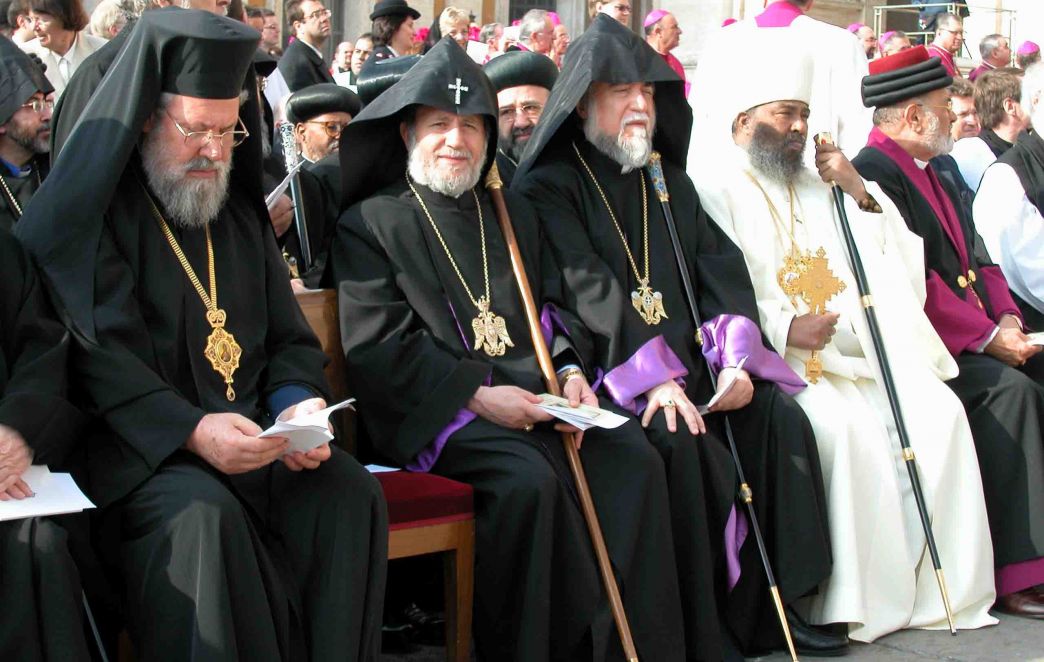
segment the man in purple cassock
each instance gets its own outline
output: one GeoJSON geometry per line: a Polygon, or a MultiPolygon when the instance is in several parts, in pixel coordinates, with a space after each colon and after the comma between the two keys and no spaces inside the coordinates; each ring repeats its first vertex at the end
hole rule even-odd
{"type": "Polygon", "coordinates": [[[1044,506],[1044,358],[1038,355],[1042,347],[1033,345],[1002,270],[991,261],[956,190],[938,176],[928,161],[953,147],[948,131],[955,118],[948,104],[951,79],[943,65],[922,46],[875,61],[863,83],[863,101],[869,107],[875,107],[875,126],[867,145],[853,163],[864,178],[877,182],[898,208],[911,230],[923,239],[926,269],[926,314],[958,364],[961,374],[948,383],[965,405],[977,449],[994,548],[998,605],[1003,611],[1036,618],[1044,618],[1044,594],[1036,587],[1044,583],[1044,506]]]}
{"type": "MultiPolygon", "coordinates": [[[[579,315],[592,337],[599,393],[642,418],[650,442],[660,453],[667,471],[676,557],[685,619],[687,659],[719,659],[731,643],[723,639],[721,623],[745,654],[780,646],[784,640],[769,598],[760,558],[737,495],[737,473],[726,442],[725,419],[727,412],[785,603],[811,592],[830,574],[832,564],[818,452],[808,419],[787,393],[799,391],[805,384],[764,341],[750,279],[740,250],[708,219],[683,168],[692,120],[681,81],[656,51],[615,22],[600,15],[568,51],[562,71],[512,184],[533,202],[563,273],[565,307],[579,315]],[[663,212],[647,167],[653,148],[660,152],[670,201],[702,320],[700,348],[663,212]],[[703,416],[697,410],[717,393],[711,371],[717,373],[717,392],[735,378],[732,388],[703,416]]],[[[791,612],[791,625],[800,651],[843,653],[847,640],[810,627],[791,612]]]]}

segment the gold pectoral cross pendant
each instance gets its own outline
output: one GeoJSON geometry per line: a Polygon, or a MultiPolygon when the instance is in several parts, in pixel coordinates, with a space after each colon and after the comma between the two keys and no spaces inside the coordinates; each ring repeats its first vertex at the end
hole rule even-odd
{"type": "Polygon", "coordinates": [[[236,396],[233,386],[233,374],[239,367],[242,350],[232,335],[225,330],[226,312],[221,309],[207,311],[207,321],[212,326],[213,332],[208,336],[204,355],[210,362],[213,369],[221,375],[227,385],[226,398],[230,401],[234,401],[236,396]]]}
{"type": "MultiPolygon", "coordinates": [[[[818,315],[826,312],[826,304],[833,297],[846,289],[846,284],[831,272],[824,248],[820,247],[814,256],[807,252],[803,254],[795,250],[785,256],[783,266],[777,273],[777,281],[783,291],[792,299],[801,298],[809,307],[812,314],[818,315]]],[[[824,371],[818,351],[813,351],[806,365],[806,379],[813,384],[817,383],[824,371]]]]}
{"type": "Polygon", "coordinates": [[[489,301],[482,297],[478,301],[479,313],[472,321],[472,327],[475,337],[474,350],[482,349],[488,355],[492,357],[505,355],[506,348],[514,346],[506,328],[506,322],[504,318],[493,313],[490,309],[489,301]]]}
{"type": "Polygon", "coordinates": [[[649,325],[656,325],[668,317],[664,309],[662,293],[652,290],[648,283],[648,279],[641,279],[637,290],[631,293],[632,304],[645,323],[649,325]]]}

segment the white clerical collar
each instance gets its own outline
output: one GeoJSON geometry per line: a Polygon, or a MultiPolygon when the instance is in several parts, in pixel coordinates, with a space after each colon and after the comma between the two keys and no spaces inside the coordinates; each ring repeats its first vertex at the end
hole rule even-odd
{"type": "Polygon", "coordinates": [[[929,164],[929,162],[919,160],[919,159],[914,158],[913,160],[920,170],[925,170],[929,164]]]}
{"type": "Polygon", "coordinates": [[[388,49],[392,53],[394,57],[399,57],[400,55],[394,48],[389,45],[385,45],[388,49]]]}

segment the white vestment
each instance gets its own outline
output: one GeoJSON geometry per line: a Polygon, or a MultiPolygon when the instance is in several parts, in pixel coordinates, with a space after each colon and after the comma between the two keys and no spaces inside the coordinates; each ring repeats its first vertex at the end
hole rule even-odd
{"type": "Polygon", "coordinates": [[[1020,179],[1012,167],[1003,163],[995,163],[986,170],[974,202],[973,213],[976,229],[982,238],[989,255],[1000,267],[1012,291],[1039,311],[1044,313],[1044,221],[1039,210],[1027,197],[1020,179]]]}
{"type": "MultiPolygon", "coordinates": [[[[896,431],[828,186],[807,172],[797,182],[795,237],[802,250],[824,248],[832,271],[847,287],[827,304],[827,309],[840,314],[836,335],[821,353],[824,375],[796,396],[813,425],[823,467],[834,562],[831,577],[806,606],[813,623],[849,622],[851,639],[868,642],[901,628],[946,628],[945,614],[896,431]]],[[[866,187],[885,209],[885,214],[866,214],[846,195],[846,208],[858,241],[929,510],[958,627],[976,628],[997,622],[987,613],[995,598],[992,548],[976,454],[962,403],[943,381],[956,375],[958,368],[923,312],[925,289],[922,243],[907,228],[897,210],[874,183],[866,187]]],[[[761,325],[774,347],[797,373],[804,376],[809,351],[786,346],[792,319],[810,311],[800,299],[796,306],[777,284],[777,274],[789,249],[790,198],[784,186],[760,179],[787,229],[776,227],[762,191],[744,174],[750,165],[745,152],[733,146],[732,160],[706,162],[713,170],[694,178],[702,202],[711,216],[744,252],[757,297],[761,325]]]]}

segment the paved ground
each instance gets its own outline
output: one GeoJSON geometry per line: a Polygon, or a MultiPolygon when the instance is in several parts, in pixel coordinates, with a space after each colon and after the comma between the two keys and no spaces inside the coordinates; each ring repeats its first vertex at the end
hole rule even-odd
{"type": "MultiPolygon", "coordinates": [[[[957,662],[1044,662],[1044,622],[996,614],[1001,620],[1000,625],[973,631],[961,631],[955,638],[947,632],[911,630],[902,631],[882,638],[871,644],[853,644],[851,654],[843,659],[849,661],[897,662],[902,661],[912,662],[938,660],[957,662]]],[[[789,656],[779,654],[757,659],[767,662],[788,660],[789,656]]]]}
{"type": "MultiPolygon", "coordinates": [[[[850,656],[836,659],[854,662],[918,662],[940,660],[951,662],[1044,662],[1044,622],[1000,615],[1001,622],[998,626],[972,631],[962,631],[954,638],[946,632],[903,631],[885,637],[872,644],[854,644],[850,656]]],[[[408,656],[382,656],[382,662],[442,662],[445,658],[445,649],[428,647],[408,656]]],[[[777,654],[755,659],[765,662],[782,662],[790,658],[785,655],[777,654]]]]}

